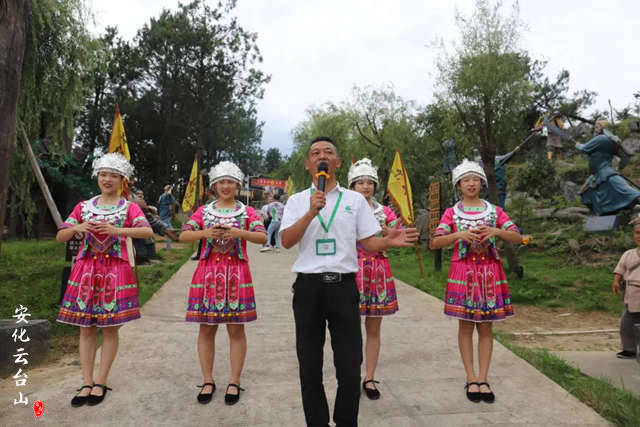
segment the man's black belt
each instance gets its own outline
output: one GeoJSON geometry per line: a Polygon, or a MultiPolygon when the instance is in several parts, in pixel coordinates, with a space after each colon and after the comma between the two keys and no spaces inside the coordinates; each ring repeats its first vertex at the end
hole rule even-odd
{"type": "Polygon", "coordinates": [[[318,281],[325,283],[340,283],[346,280],[355,279],[356,273],[349,273],[327,272],[321,273],[298,273],[298,276],[309,280],[318,281]]]}

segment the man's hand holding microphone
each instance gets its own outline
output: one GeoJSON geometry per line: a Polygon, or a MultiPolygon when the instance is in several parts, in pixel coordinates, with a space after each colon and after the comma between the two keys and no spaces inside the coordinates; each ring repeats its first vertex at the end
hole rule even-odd
{"type": "Polygon", "coordinates": [[[318,165],[317,172],[315,175],[317,179],[317,190],[312,193],[310,200],[310,212],[315,215],[323,209],[326,203],[325,190],[326,181],[331,177],[328,173],[328,164],[325,162],[320,162],[318,165]]]}

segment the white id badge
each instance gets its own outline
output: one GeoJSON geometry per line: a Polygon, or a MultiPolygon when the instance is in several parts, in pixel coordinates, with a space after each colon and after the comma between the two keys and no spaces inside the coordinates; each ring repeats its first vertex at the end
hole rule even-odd
{"type": "Polygon", "coordinates": [[[335,255],[336,253],[336,240],[332,238],[330,239],[316,239],[316,255],[320,256],[335,255]]]}

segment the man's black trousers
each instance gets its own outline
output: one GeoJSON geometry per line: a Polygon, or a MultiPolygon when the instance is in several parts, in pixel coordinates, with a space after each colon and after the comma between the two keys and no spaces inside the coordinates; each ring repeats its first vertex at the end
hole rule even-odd
{"type": "Polygon", "coordinates": [[[357,426],[360,391],[360,370],[362,362],[362,339],[359,310],[359,294],[355,280],[355,272],[343,276],[343,280],[338,283],[326,283],[317,275],[299,274],[294,285],[293,307],[296,329],[296,344],[304,412],[308,426],[329,426],[329,411],[322,378],[323,352],[327,325],[330,332],[338,385],[333,420],[339,427],[357,426]]]}

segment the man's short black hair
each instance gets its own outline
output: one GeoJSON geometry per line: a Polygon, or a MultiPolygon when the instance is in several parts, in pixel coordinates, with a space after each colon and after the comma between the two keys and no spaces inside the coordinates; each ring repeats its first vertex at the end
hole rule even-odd
{"type": "Polygon", "coordinates": [[[336,151],[336,154],[338,154],[338,147],[335,141],[329,137],[325,136],[319,136],[315,138],[310,142],[310,143],[307,150],[307,154],[308,154],[313,144],[317,142],[324,141],[328,142],[333,145],[336,151]]]}
{"type": "Polygon", "coordinates": [[[279,201],[280,199],[280,195],[276,193],[276,194],[273,195],[274,200],[279,201]]]}

